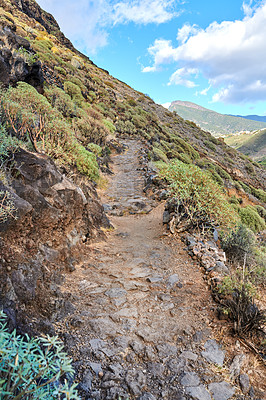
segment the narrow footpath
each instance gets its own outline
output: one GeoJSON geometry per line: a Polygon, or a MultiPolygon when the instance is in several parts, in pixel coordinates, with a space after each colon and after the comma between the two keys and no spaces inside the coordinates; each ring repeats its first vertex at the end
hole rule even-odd
{"type": "Polygon", "coordinates": [[[107,240],[89,245],[86,257],[73,273],[67,275],[62,291],[71,293],[71,301],[76,311],[64,321],[64,337],[72,354],[84,394],[84,399],[108,400],[121,399],[157,400],[161,399],[172,400],[199,399],[205,400],[250,399],[249,395],[239,394],[239,390],[233,384],[226,366],[228,360],[226,352],[213,336],[210,317],[214,305],[197,263],[192,260],[184,249],[185,245],[181,240],[165,234],[162,222],[163,204],[156,205],[143,194],[144,178],[139,168],[138,153],[142,144],[132,140],[124,140],[123,144],[128,147],[124,153],[114,156],[112,168],[115,173],[110,179],[110,184],[102,195],[102,200],[114,229],[106,233],[107,240]]]}

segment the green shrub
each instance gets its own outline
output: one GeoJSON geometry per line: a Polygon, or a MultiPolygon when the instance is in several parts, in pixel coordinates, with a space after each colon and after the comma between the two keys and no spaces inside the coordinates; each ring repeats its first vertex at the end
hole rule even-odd
{"type": "Polygon", "coordinates": [[[168,161],[168,159],[166,155],[161,149],[154,147],[153,148],[152,155],[152,159],[155,161],[164,161],[166,164],[168,161]]]}
{"type": "Polygon", "coordinates": [[[63,344],[59,341],[57,337],[43,337],[30,339],[27,335],[26,338],[16,335],[16,331],[9,333],[4,322],[5,318],[4,312],[0,311],[0,396],[1,400],[24,400],[28,399],[51,400],[55,400],[61,398],[68,400],[78,400],[79,397],[75,389],[76,385],[69,384],[67,380],[73,377],[74,371],[71,365],[71,361],[63,350],[63,344]],[[63,377],[65,383],[60,383],[63,377]]]}
{"type": "Polygon", "coordinates": [[[240,207],[239,213],[242,223],[249,227],[254,233],[264,230],[266,227],[266,225],[264,220],[258,213],[255,207],[249,206],[248,204],[248,206],[241,208],[240,207]]]}
{"type": "Polygon", "coordinates": [[[177,198],[183,210],[183,217],[186,219],[188,228],[197,227],[197,228],[209,225],[214,226],[231,226],[236,223],[237,217],[233,209],[229,204],[221,189],[213,180],[210,174],[201,170],[194,165],[187,165],[177,160],[162,166],[160,170],[160,176],[165,179],[168,183],[173,196],[177,198]]]}
{"type": "Polygon", "coordinates": [[[88,149],[93,152],[96,156],[101,156],[102,152],[102,148],[98,145],[94,143],[90,143],[85,147],[88,149]]]}
{"type": "Polygon", "coordinates": [[[256,209],[261,218],[263,218],[266,223],[266,209],[263,207],[259,205],[258,206],[257,204],[256,209]]]}
{"type": "Polygon", "coordinates": [[[64,89],[65,91],[71,98],[77,106],[82,107],[82,106],[84,102],[84,98],[82,95],[80,87],[73,83],[69,81],[65,81],[64,84],[64,89]]]}
{"type": "Polygon", "coordinates": [[[104,119],[103,122],[104,126],[109,130],[110,134],[114,134],[114,133],[116,129],[116,128],[110,120],[104,119]]]}
{"type": "Polygon", "coordinates": [[[45,90],[45,95],[48,100],[52,106],[52,107],[56,108],[59,112],[61,112],[64,117],[71,117],[76,116],[77,112],[77,108],[70,96],[61,89],[57,87],[49,87],[51,88],[45,90]]]}
{"type": "Polygon", "coordinates": [[[87,90],[86,86],[84,85],[80,79],[75,76],[71,75],[67,75],[67,81],[72,83],[79,87],[81,91],[85,93],[87,90]]]}
{"type": "Polygon", "coordinates": [[[99,170],[95,154],[92,153],[88,151],[82,146],[78,144],[75,147],[75,160],[77,167],[78,171],[86,175],[91,179],[97,181],[99,178],[99,170]]]}
{"type": "Polygon", "coordinates": [[[207,140],[204,141],[205,146],[209,148],[211,150],[215,152],[216,151],[216,147],[211,141],[207,140]]]}
{"type": "Polygon", "coordinates": [[[243,263],[244,261],[245,255],[251,255],[256,242],[256,239],[254,234],[247,226],[241,223],[229,232],[221,232],[221,245],[227,256],[229,260],[243,263]]]}
{"type": "Polygon", "coordinates": [[[192,161],[188,154],[184,153],[180,153],[178,154],[177,154],[176,158],[186,164],[191,164],[192,162],[192,161]]]}
{"type": "Polygon", "coordinates": [[[249,190],[251,193],[253,195],[263,202],[266,203],[266,193],[265,191],[261,189],[257,189],[252,186],[251,185],[249,190]]]}
{"type": "Polygon", "coordinates": [[[67,75],[65,74],[67,74],[65,69],[59,66],[55,65],[54,67],[55,71],[56,71],[61,74],[65,76],[67,75]]]}
{"type": "Polygon", "coordinates": [[[89,116],[85,112],[83,117],[76,120],[74,125],[76,134],[82,142],[86,145],[90,143],[95,143],[101,145],[105,143],[106,138],[109,133],[108,129],[102,124],[102,122],[89,116]]]}
{"type": "Polygon", "coordinates": [[[17,138],[12,136],[8,134],[5,127],[1,125],[0,126],[0,160],[2,164],[9,155],[10,153],[14,153],[18,148],[19,146],[19,142],[17,138]]]}

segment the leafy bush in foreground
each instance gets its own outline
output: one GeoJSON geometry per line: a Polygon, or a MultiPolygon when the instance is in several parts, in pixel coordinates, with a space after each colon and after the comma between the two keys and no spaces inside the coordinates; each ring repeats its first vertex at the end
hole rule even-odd
{"type": "Polygon", "coordinates": [[[33,338],[17,336],[16,331],[9,333],[4,322],[5,316],[3,312],[0,312],[0,396],[1,400],[38,400],[54,400],[58,399],[75,400],[79,399],[74,385],[70,385],[67,381],[66,376],[73,377],[74,371],[71,365],[71,361],[62,350],[63,346],[57,337],[33,338]],[[60,382],[64,379],[64,383],[60,382]]]}
{"type": "Polygon", "coordinates": [[[168,164],[161,164],[160,169],[160,176],[165,179],[168,183],[173,196],[177,199],[181,207],[182,211],[181,219],[187,221],[186,228],[210,226],[221,226],[228,227],[232,226],[236,223],[237,219],[236,213],[227,200],[221,189],[213,180],[210,174],[201,170],[194,165],[188,165],[176,160],[168,164]]]}

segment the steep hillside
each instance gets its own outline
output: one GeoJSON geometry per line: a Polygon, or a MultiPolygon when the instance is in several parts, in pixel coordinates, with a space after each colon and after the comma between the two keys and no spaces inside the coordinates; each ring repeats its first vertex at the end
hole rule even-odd
{"type": "Polygon", "coordinates": [[[266,156],[266,129],[264,129],[259,131],[252,134],[244,134],[231,136],[225,139],[226,143],[231,146],[237,149],[244,154],[259,162],[264,160],[266,156]]]}
{"type": "Polygon", "coordinates": [[[198,125],[204,130],[212,133],[215,137],[225,136],[236,133],[244,131],[252,131],[262,129],[266,127],[265,122],[254,121],[243,118],[237,116],[233,116],[221,114],[197,105],[193,103],[189,102],[175,101],[170,104],[169,111],[174,111],[178,114],[183,118],[194,122],[198,125]]]}

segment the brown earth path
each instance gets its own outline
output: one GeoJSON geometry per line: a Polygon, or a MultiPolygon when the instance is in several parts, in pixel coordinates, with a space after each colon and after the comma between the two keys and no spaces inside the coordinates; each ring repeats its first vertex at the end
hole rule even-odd
{"type": "MultiPolygon", "coordinates": [[[[198,265],[188,255],[181,240],[164,234],[162,222],[163,204],[159,204],[151,210],[152,201],[146,198],[143,192],[144,178],[139,168],[138,153],[142,145],[136,141],[126,140],[122,143],[128,147],[127,151],[113,157],[113,169],[115,173],[110,180],[108,188],[102,194],[102,199],[115,230],[106,233],[107,239],[99,243],[88,245],[86,256],[73,273],[67,275],[63,290],[70,293],[71,302],[75,307],[75,312],[64,321],[64,337],[73,357],[85,399],[129,399],[152,400],[156,399],[181,400],[189,399],[208,400],[226,400],[234,397],[238,391],[229,380],[229,375],[225,365],[227,361],[226,352],[213,337],[210,327],[210,317],[213,304],[211,297],[198,265]]],[[[250,399],[248,395],[239,395],[238,399],[250,399]]]]}

